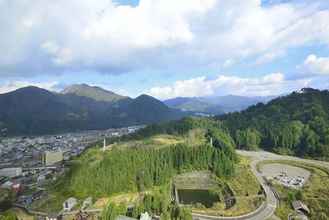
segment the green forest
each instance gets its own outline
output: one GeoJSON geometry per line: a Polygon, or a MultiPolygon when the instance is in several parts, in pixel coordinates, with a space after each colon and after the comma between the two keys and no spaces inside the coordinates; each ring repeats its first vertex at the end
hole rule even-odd
{"type": "MultiPolygon", "coordinates": [[[[154,214],[161,217],[159,219],[166,220],[174,219],[177,220],[192,220],[192,216],[190,208],[185,207],[180,207],[175,203],[171,201],[170,190],[171,189],[168,185],[164,185],[158,190],[151,194],[145,194],[141,202],[135,205],[133,211],[129,215],[134,218],[139,218],[141,214],[146,212],[154,214]]],[[[115,220],[118,215],[127,215],[127,210],[125,205],[119,204],[109,203],[105,208],[102,213],[102,220],[115,220]]]]}
{"type": "Polygon", "coordinates": [[[222,121],[225,127],[227,127],[238,148],[250,150],[261,148],[283,154],[295,155],[305,157],[311,157],[321,159],[329,159],[329,91],[322,91],[310,89],[303,89],[301,93],[293,92],[292,94],[275,99],[266,104],[258,104],[249,108],[245,111],[232,113],[222,116],[217,117],[218,120],[222,121]]]}
{"type": "MultiPolygon", "coordinates": [[[[74,161],[72,167],[65,177],[58,182],[55,187],[62,195],[83,198],[90,196],[96,198],[128,192],[145,192],[155,187],[159,187],[164,190],[155,194],[145,195],[142,202],[138,204],[134,210],[133,217],[145,211],[161,216],[165,219],[190,219],[189,210],[179,210],[175,205],[170,203],[170,191],[166,188],[174,176],[181,173],[196,170],[210,170],[220,178],[229,178],[235,171],[235,165],[238,159],[234,148],[253,150],[261,148],[279,153],[324,159],[329,159],[329,92],[310,89],[305,89],[300,93],[295,92],[287,96],[277,98],[266,104],[258,104],[249,108],[245,111],[232,113],[214,118],[199,118],[189,117],[182,120],[150,125],[134,134],[116,138],[109,139],[107,143],[114,144],[110,151],[102,152],[100,147],[91,148],[81,156],[74,161]],[[138,140],[142,143],[155,135],[164,134],[174,137],[188,137],[188,132],[201,128],[204,141],[198,141],[194,145],[185,141],[165,146],[143,147],[144,146],[122,148],[116,143],[125,143],[138,140]]],[[[113,219],[111,213],[122,214],[122,207],[110,203],[103,213],[103,219],[113,219]]]]}
{"type": "Polygon", "coordinates": [[[72,194],[79,197],[92,196],[98,197],[111,195],[118,192],[141,191],[152,186],[159,186],[163,184],[168,183],[175,174],[186,171],[195,170],[210,170],[219,176],[230,176],[234,171],[234,164],[237,159],[234,149],[235,149],[234,142],[226,132],[214,126],[210,126],[207,130],[205,138],[212,139],[213,145],[207,144],[192,147],[184,143],[172,145],[171,147],[146,149],[142,148],[120,149],[114,148],[107,152],[103,152],[98,148],[93,148],[76,160],[70,171],[65,179],[66,183],[69,187],[65,187],[68,194],[72,194]]]}
{"type": "MultiPolygon", "coordinates": [[[[101,147],[94,147],[89,149],[82,155],[72,162],[71,168],[66,174],[65,178],[61,178],[55,185],[53,191],[60,194],[64,197],[73,196],[82,199],[91,196],[94,198],[108,197],[122,193],[139,192],[144,195],[142,201],[136,204],[132,216],[136,217],[141,213],[146,211],[160,216],[164,219],[191,219],[191,214],[190,210],[178,207],[176,204],[171,202],[171,181],[174,176],[180,173],[196,170],[209,170],[219,177],[224,178],[228,178],[234,173],[237,160],[234,141],[231,137],[226,129],[223,129],[220,122],[208,119],[192,118],[187,118],[178,121],[149,126],[134,134],[109,140],[114,143],[111,149],[103,152],[101,147]],[[135,145],[139,147],[120,147],[127,143],[141,143],[138,139],[147,142],[149,137],[153,137],[158,134],[166,134],[175,137],[181,137],[182,140],[190,140],[188,137],[191,132],[198,133],[197,137],[202,134],[201,141],[196,140],[194,144],[190,144],[186,142],[161,146],[146,147],[135,145]],[[154,192],[154,188],[161,189],[154,192]]],[[[117,204],[110,203],[102,214],[104,219],[111,219],[120,214],[126,214],[124,208],[117,204]]]]}
{"type": "Polygon", "coordinates": [[[106,152],[104,156],[101,160],[97,160],[93,155],[97,149],[93,149],[82,157],[73,168],[69,180],[69,191],[79,197],[84,197],[91,195],[96,197],[110,195],[117,192],[142,191],[147,188],[164,184],[168,182],[174,174],[195,169],[199,170],[210,169],[219,176],[228,176],[234,171],[234,152],[226,149],[218,149],[207,145],[196,147],[190,147],[183,144],[179,144],[167,148],[155,149],[130,149],[126,150],[114,149],[109,152],[106,152]],[[228,155],[229,151],[232,154],[228,155]]]}
{"type": "MultiPolygon", "coordinates": [[[[178,207],[175,203],[172,203],[170,198],[171,192],[171,179],[177,174],[194,170],[210,170],[216,175],[222,178],[229,178],[234,172],[237,159],[234,141],[226,130],[222,128],[221,123],[210,119],[186,118],[180,121],[161,124],[147,127],[135,134],[110,140],[113,142],[125,143],[132,140],[147,140],[147,138],[158,134],[165,134],[176,135],[176,137],[182,137],[195,129],[202,129],[202,131],[204,141],[197,141],[197,145],[184,142],[162,147],[134,147],[128,148],[114,147],[104,153],[99,146],[91,148],[74,161],[71,168],[64,178],[61,178],[55,185],[54,191],[58,192],[63,196],[73,196],[82,199],[89,196],[96,198],[106,197],[120,193],[139,192],[143,194],[147,192],[143,197],[142,201],[135,205],[132,215],[134,218],[146,211],[160,216],[164,219],[192,219],[190,210],[178,207]],[[149,190],[155,188],[161,189],[150,194],[149,190]]],[[[118,215],[125,214],[125,208],[117,204],[110,203],[102,214],[102,219],[113,219],[118,215]]]]}

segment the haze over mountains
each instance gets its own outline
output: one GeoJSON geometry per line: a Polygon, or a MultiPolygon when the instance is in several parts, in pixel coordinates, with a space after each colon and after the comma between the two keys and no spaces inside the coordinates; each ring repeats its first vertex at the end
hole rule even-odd
{"type": "Polygon", "coordinates": [[[199,112],[217,115],[230,112],[239,111],[243,110],[252,105],[259,103],[266,103],[275,97],[273,96],[268,96],[260,97],[262,96],[253,97],[249,97],[230,95],[225,96],[220,96],[198,97],[194,97],[190,98],[186,97],[179,97],[171,99],[165,100],[164,102],[167,106],[185,111],[199,112]]]}

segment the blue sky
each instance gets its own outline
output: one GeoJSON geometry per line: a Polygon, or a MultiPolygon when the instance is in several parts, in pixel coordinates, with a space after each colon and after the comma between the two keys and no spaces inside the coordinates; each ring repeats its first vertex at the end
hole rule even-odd
{"type": "Polygon", "coordinates": [[[139,0],[116,0],[115,2],[119,3],[117,4],[126,5],[130,5],[135,7],[136,6],[139,4],[139,0]]]}
{"type": "Polygon", "coordinates": [[[223,0],[103,0],[73,0],[69,2],[62,0],[55,1],[36,0],[32,6],[28,0],[0,1],[0,49],[7,52],[0,56],[0,94],[29,85],[33,85],[55,91],[59,91],[70,84],[83,83],[100,86],[124,95],[135,97],[144,93],[163,99],[181,96],[211,96],[232,94],[251,96],[278,95],[309,86],[324,89],[329,89],[329,2],[318,0],[238,0],[227,1],[223,0]]]}

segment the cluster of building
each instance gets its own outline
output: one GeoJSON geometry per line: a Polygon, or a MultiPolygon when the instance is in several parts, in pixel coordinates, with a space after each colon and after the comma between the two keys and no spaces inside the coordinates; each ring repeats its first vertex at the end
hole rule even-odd
{"type": "Polygon", "coordinates": [[[305,178],[300,176],[294,177],[289,177],[286,172],[281,172],[280,174],[274,177],[274,181],[275,180],[279,183],[287,187],[294,188],[302,188],[305,182],[305,178]]]}
{"type": "Polygon", "coordinates": [[[307,217],[310,213],[310,211],[306,204],[299,200],[296,200],[292,202],[292,206],[294,210],[294,213],[290,213],[288,217],[288,219],[295,219],[304,220],[308,220],[308,217],[307,217]]]}
{"type": "Polygon", "coordinates": [[[68,169],[66,165],[71,158],[79,155],[88,147],[94,143],[107,138],[119,136],[135,132],[144,126],[130,127],[97,131],[87,131],[57,135],[51,135],[28,137],[24,136],[20,137],[0,138],[0,189],[10,190],[15,192],[16,198],[15,204],[28,207],[35,201],[47,196],[47,193],[44,186],[54,181],[68,169]]]}
{"type": "MultiPolygon", "coordinates": [[[[69,197],[63,204],[63,210],[56,217],[56,215],[52,217],[53,218],[48,217],[49,220],[55,220],[62,219],[61,217],[66,215],[70,215],[74,214],[76,219],[86,220],[87,219],[94,219],[89,217],[93,216],[95,217],[101,213],[103,209],[98,209],[92,208],[93,202],[92,197],[89,197],[85,199],[82,203],[77,199],[73,197],[69,197]]],[[[142,220],[159,220],[159,216],[150,216],[148,212],[144,212],[143,214],[142,212],[139,219],[142,220]]],[[[118,216],[117,216],[116,220],[138,220],[135,218],[129,217],[124,215],[120,215],[118,216]]],[[[127,209],[127,214],[132,214],[132,210],[130,206],[128,206],[127,209]]]]}

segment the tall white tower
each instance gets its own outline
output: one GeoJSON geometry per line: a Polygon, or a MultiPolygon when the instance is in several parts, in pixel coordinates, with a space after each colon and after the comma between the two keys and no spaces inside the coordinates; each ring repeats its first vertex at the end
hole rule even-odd
{"type": "Polygon", "coordinates": [[[105,153],[106,147],[106,139],[104,137],[103,146],[103,150],[105,153]]]}

